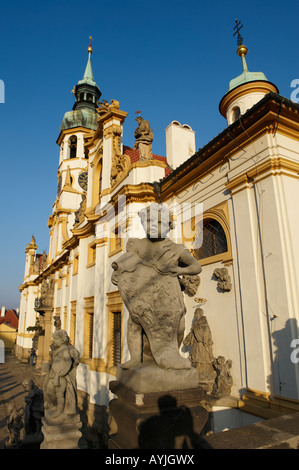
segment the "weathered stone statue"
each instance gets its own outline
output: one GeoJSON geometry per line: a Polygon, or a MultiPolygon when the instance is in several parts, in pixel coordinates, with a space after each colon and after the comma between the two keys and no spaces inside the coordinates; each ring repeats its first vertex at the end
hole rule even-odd
{"type": "Polygon", "coordinates": [[[82,426],[77,408],[77,395],[76,372],[80,359],[78,350],[70,344],[68,335],[65,330],[57,329],[53,334],[53,340],[50,355],[51,362],[44,381],[44,399],[45,417],[42,418],[42,431],[44,439],[40,447],[42,449],[77,449],[79,445],[79,440],[83,434],[79,431],[82,426]]]}
{"type": "Polygon", "coordinates": [[[197,275],[183,275],[180,279],[180,283],[184,291],[190,295],[190,296],[194,296],[196,293],[200,284],[200,277],[197,275]]]}
{"type": "Polygon", "coordinates": [[[213,391],[213,395],[218,398],[224,397],[230,395],[233,383],[233,379],[230,370],[232,366],[232,362],[230,359],[226,361],[224,356],[218,356],[214,363],[214,365],[217,375],[213,391]]]}
{"type": "Polygon", "coordinates": [[[191,369],[191,363],[188,358],[184,358],[180,355],[178,337],[183,337],[185,307],[179,279],[180,275],[195,275],[201,272],[201,267],[198,262],[183,245],[177,244],[166,237],[172,225],[169,210],[161,204],[154,203],[139,212],[142,224],[148,237],[141,239],[129,239],[125,253],[117,261],[112,264],[114,271],[112,278],[112,282],[117,285],[122,298],[129,312],[128,329],[128,346],[131,357],[129,361],[121,365],[124,370],[140,366],[144,359],[144,354],[142,336],[144,332],[148,342],[151,353],[157,365],[163,369],[191,369]]]}
{"type": "Polygon", "coordinates": [[[24,423],[25,431],[26,435],[32,434],[36,435],[40,433],[41,429],[41,419],[44,414],[43,399],[43,393],[41,389],[34,383],[33,379],[25,379],[21,384],[28,393],[25,397],[25,406],[24,423]]]}
{"type": "Polygon", "coordinates": [[[58,316],[54,316],[54,326],[56,330],[61,329],[61,318],[58,316]]]}
{"type": "Polygon", "coordinates": [[[80,222],[84,219],[84,213],[86,209],[86,201],[87,203],[86,195],[84,192],[81,197],[82,197],[78,210],[75,213],[75,218],[74,225],[78,224],[80,222]]]}
{"type": "Polygon", "coordinates": [[[15,404],[8,404],[8,410],[7,429],[9,433],[9,437],[4,446],[8,449],[16,449],[20,448],[21,442],[23,438],[24,424],[24,409],[22,408],[18,411],[15,404]]]}
{"type": "Polygon", "coordinates": [[[224,291],[230,291],[232,287],[230,275],[229,277],[227,268],[216,268],[213,273],[214,275],[218,280],[218,288],[224,291]]]}
{"type": "Polygon", "coordinates": [[[75,415],[77,411],[76,373],[76,370],[79,363],[79,353],[76,348],[69,343],[69,338],[65,330],[57,329],[53,335],[53,342],[51,346],[51,363],[48,371],[45,377],[44,384],[44,404],[46,412],[52,419],[63,418],[63,415],[75,415]]]}
{"type": "Polygon", "coordinates": [[[212,345],[213,345],[212,337],[210,328],[208,324],[206,316],[204,316],[204,310],[198,307],[195,311],[193,324],[189,333],[184,340],[184,344],[186,347],[191,346],[191,358],[192,362],[198,371],[199,382],[208,383],[207,391],[212,391],[214,383],[216,377],[216,373],[213,366],[214,360],[212,345]]]}
{"type": "Polygon", "coordinates": [[[135,139],[136,139],[135,143],[134,148],[138,150],[140,155],[140,160],[152,160],[152,144],[154,136],[152,129],[150,128],[150,124],[148,120],[144,120],[140,115],[136,119],[138,126],[135,130],[135,139]]]}

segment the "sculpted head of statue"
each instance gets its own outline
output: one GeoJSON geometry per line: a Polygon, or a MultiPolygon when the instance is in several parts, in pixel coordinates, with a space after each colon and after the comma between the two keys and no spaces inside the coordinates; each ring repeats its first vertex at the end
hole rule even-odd
{"type": "Polygon", "coordinates": [[[167,207],[162,204],[152,203],[152,204],[143,209],[139,211],[139,216],[144,229],[146,233],[148,238],[155,240],[163,239],[167,236],[169,232],[173,227],[173,222],[170,211],[167,207]]]}

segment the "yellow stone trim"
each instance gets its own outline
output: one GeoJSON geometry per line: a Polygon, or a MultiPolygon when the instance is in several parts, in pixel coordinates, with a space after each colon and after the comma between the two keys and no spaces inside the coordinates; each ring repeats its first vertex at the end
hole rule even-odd
{"type": "Polygon", "coordinates": [[[76,317],[77,301],[71,301],[70,316],[70,333],[69,335],[71,343],[74,345],[75,341],[76,323],[76,317]]]}
{"type": "Polygon", "coordinates": [[[80,361],[82,363],[88,365],[88,366],[91,371],[100,372],[107,372],[107,371],[104,358],[91,358],[93,359],[83,357],[80,361]]]}
{"type": "Polygon", "coordinates": [[[20,292],[26,288],[29,287],[36,286],[36,283],[33,281],[28,281],[24,283],[19,286],[19,290],[20,292]]]}
{"type": "MultiPolygon", "coordinates": [[[[80,126],[77,127],[69,129],[65,129],[61,131],[57,140],[56,143],[60,146],[62,141],[66,134],[67,135],[74,135],[79,132],[84,132],[84,135],[85,133],[88,138],[91,132],[90,129],[80,126]]],[[[78,156],[77,158],[79,158],[78,156]]]]}
{"type": "Polygon", "coordinates": [[[254,115],[249,117],[236,127],[234,131],[235,139],[230,134],[230,138],[226,135],[214,139],[211,145],[208,144],[206,149],[200,154],[201,160],[200,165],[195,161],[191,163],[180,172],[178,172],[175,179],[171,177],[162,186],[162,196],[164,200],[168,199],[172,196],[183,192],[183,191],[192,187],[195,181],[201,180],[207,175],[217,170],[226,162],[238,152],[240,147],[245,147],[252,144],[259,138],[269,134],[279,133],[283,124],[285,127],[285,135],[299,141],[299,123],[284,116],[281,111],[278,119],[277,111],[273,111],[271,107],[278,107],[278,103],[274,102],[270,102],[265,104],[263,108],[258,110],[254,115]],[[260,113],[264,112],[265,106],[269,106],[268,112],[260,117],[260,113]]]}
{"type": "Polygon", "coordinates": [[[34,334],[35,333],[17,333],[17,337],[18,336],[22,338],[33,338],[34,334]]]}
{"type": "MultiPolygon", "coordinates": [[[[227,264],[232,262],[232,250],[230,232],[229,212],[228,207],[228,202],[226,201],[212,208],[211,208],[203,213],[202,218],[203,222],[206,219],[212,219],[218,221],[222,227],[225,233],[227,244],[227,251],[210,257],[204,258],[199,260],[199,263],[203,266],[217,262],[221,262],[227,264]]],[[[191,227],[194,232],[195,219],[193,217],[191,220],[191,227]]],[[[182,226],[183,242],[184,244],[184,230],[182,226]]],[[[199,217],[196,218],[196,224],[200,221],[199,217]]]]}
{"type": "Polygon", "coordinates": [[[88,244],[87,263],[86,268],[89,268],[95,265],[96,261],[96,245],[95,241],[92,241],[92,242],[88,244]]]}
{"type": "Polygon", "coordinates": [[[73,272],[73,276],[77,274],[78,274],[79,257],[79,253],[77,253],[74,255],[73,272]]]}
{"type": "Polygon", "coordinates": [[[120,225],[116,224],[112,230],[111,228],[110,237],[110,241],[109,252],[108,256],[110,257],[122,251],[123,249],[123,238],[118,236],[117,237],[119,229],[121,232],[122,228],[120,225]]]}
{"type": "Polygon", "coordinates": [[[144,168],[152,166],[158,166],[156,167],[166,168],[167,166],[166,162],[160,160],[154,159],[150,159],[152,160],[144,161],[138,161],[131,164],[131,169],[140,168],[144,168]]]}
{"type": "Polygon", "coordinates": [[[119,191],[114,194],[111,199],[111,204],[116,204],[119,196],[126,196],[126,204],[133,202],[156,202],[156,194],[152,185],[148,183],[142,183],[135,185],[127,184],[121,187],[119,191]]]}
{"type": "Polygon", "coordinates": [[[233,102],[245,95],[252,93],[263,93],[267,94],[271,91],[277,93],[277,87],[273,84],[269,82],[258,81],[254,82],[249,82],[239,86],[226,94],[222,99],[219,106],[220,112],[226,119],[226,114],[229,107],[233,102]]]}
{"type": "Polygon", "coordinates": [[[285,414],[289,414],[299,412],[299,400],[273,395],[271,395],[267,392],[258,391],[253,389],[247,388],[245,393],[242,398],[238,403],[238,408],[241,410],[259,417],[266,419],[277,417],[285,414]]]}
{"type": "MultiPolygon", "coordinates": [[[[84,298],[84,316],[83,339],[83,357],[85,360],[92,359],[92,355],[90,358],[89,353],[90,346],[93,345],[93,339],[91,339],[91,345],[90,343],[89,333],[90,327],[90,322],[94,322],[94,296],[90,296],[92,297],[88,297],[84,298]]],[[[92,330],[94,335],[94,327],[92,330]]]]}
{"type": "Polygon", "coordinates": [[[61,315],[61,307],[56,307],[55,310],[54,316],[56,316],[60,317],[61,315]]]}
{"type": "Polygon", "coordinates": [[[67,306],[64,306],[63,313],[63,325],[62,327],[65,331],[67,327],[67,306]]]}
{"type": "Polygon", "coordinates": [[[274,158],[270,158],[254,167],[249,169],[244,173],[234,178],[225,184],[226,188],[231,191],[232,195],[233,195],[242,190],[250,188],[251,184],[254,184],[269,176],[275,176],[282,175],[292,177],[299,180],[299,163],[282,157],[276,157],[274,158]]]}
{"type": "Polygon", "coordinates": [[[94,234],[94,224],[90,222],[87,222],[83,227],[74,229],[71,230],[76,237],[81,238],[86,238],[93,234],[94,234]]]}
{"type": "Polygon", "coordinates": [[[118,108],[110,108],[108,112],[105,114],[99,117],[98,120],[99,126],[100,124],[103,126],[110,125],[111,122],[112,124],[115,118],[119,120],[121,125],[122,124],[123,124],[128,114],[127,112],[122,111],[118,108]]]}
{"type": "Polygon", "coordinates": [[[103,164],[102,155],[100,155],[100,157],[94,169],[93,168],[92,179],[92,205],[95,206],[99,203],[102,184],[102,174],[103,164]]]}

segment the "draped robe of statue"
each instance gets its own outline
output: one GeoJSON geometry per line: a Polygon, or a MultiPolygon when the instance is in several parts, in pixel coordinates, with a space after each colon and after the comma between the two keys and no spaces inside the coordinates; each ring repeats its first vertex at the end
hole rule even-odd
{"type": "Polygon", "coordinates": [[[182,357],[179,352],[178,336],[183,336],[185,308],[182,291],[178,276],[186,274],[194,275],[202,271],[199,263],[183,245],[177,244],[165,237],[171,225],[166,208],[159,204],[153,204],[139,214],[147,233],[147,238],[139,239],[129,239],[127,246],[127,252],[120,257],[112,266],[114,270],[112,282],[117,285],[121,296],[129,312],[128,331],[128,346],[132,359],[120,367],[129,368],[139,365],[142,361],[142,353],[143,347],[142,332],[144,332],[149,345],[152,356],[159,367],[166,369],[188,369],[192,366],[190,360],[182,357]]]}

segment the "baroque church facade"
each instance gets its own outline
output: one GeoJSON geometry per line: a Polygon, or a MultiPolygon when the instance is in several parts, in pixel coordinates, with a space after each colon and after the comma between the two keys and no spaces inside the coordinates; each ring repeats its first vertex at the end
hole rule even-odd
{"type": "MultiPolygon", "coordinates": [[[[299,342],[299,243],[298,238],[299,106],[279,94],[277,87],[260,72],[249,72],[246,61],[247,47],[241,43],[237,50],[242,66],[242,73],[231,81],[227,92],[221,100],[219,110],[226,122],[225,130],[196,152],[194,132],[189,126],[173,121],[166,130],[166,158],[152,153],[153,133],[148,122],[139,116],[135,134],[135,149],[124,145],[122,137],[127,114],[116,100],[100,102],[101,93],[94,79],[91,64],[92,47],[88,47],[88,61],[84,75],[74,89],[75,104],[72,110],[64,115],[57,143],[60,148],[57,183],[57,195],[48,223],[50,231],[49,253],[38,254],[35,237],[27,244],[24,280],[20,287],[21,299],[16,354],[19,359],[26,360],[33,345],[38,350],[37,367],[48,361],[52,334],[56,327],[65,329],[81,356],[77,377],[80,404],[85,404],[90,425],[103,422],[109,401],[114,396],[109,390],[109,382],[116,379],[117,365],[129,359],[126,337],[128,312],[115,285],[111,281],[113,263],[125,250],[129,237],[145,237],[138,216],[139,210],[155,201],[171,207],[177,228],[169,236],[186,245],[203,266],[194,291],[185,289],[185,336],[191,330],[195,309],[200,306],[203,310],[211,330],[213,356],[228,360],[233,381],[230,396],[218,401],[214,408],[214,430],[223,429],[216,412],[223,410],[231,412],[224,427],[235,426],[299,410],[299,370],[295,347],[299,342]]],[[[182,343],[181,354],[187,357],[191,351],[182,343]]]]}

